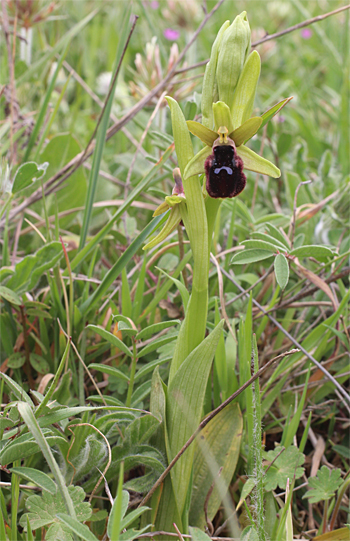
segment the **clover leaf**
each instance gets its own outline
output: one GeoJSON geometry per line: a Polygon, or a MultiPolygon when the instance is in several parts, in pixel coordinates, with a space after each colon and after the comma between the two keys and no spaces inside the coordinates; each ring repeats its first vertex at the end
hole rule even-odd
{"type": "Polygon", "coordinates": [[[295,477],[296,480],[304,474],[304,468],[300,467],[304,462],[305,456],[294,446],[292,445],[284,450],[277,459],[273,462],[277,455],[281,452],[282,448],[281,446],[277,446],[274,450],[265,453],[265,456],[269,462],[274,464],[266,471],[265,478],[265,490],[268,492],[276,489],[278,485],[282,489],[286,489],[287,481],[288,477],[291,481],[295,477]]]}
{"type": "Polygon", "coordinates": [[[317,503],[321,501],[326,501],[333,497],[338,489],[342,483],[341,474],[341,470],[339,469],[329,470],[324,464],[321,469],[317,472],[317,476],[309,478],[308,482],[311,490],[307,491],[303,498],[308,498],[311,503],[317,503]]]}
{"type": "MultiPolygon", "coordinates": [[[[27,526],[27,515],[29,519],[31,529],[35,530],[45,526],[49,526],[45,537],[46,541],[56,541],[58,538],[61,541],[73,541],[72,531],[55,516],[59,513],[66,513],[66,506],[60,493],[52,495],[47,492],[43,492],[42,496],[37,495],[28,497],[26,502],[26,506],[29,512],[21,517],[20,522],[26,532],[27,526]]],[[[68,490],[74,506],[76,517],[79,522],[83,522],[90,518],[92,511],[90,504],[84,501],[85,493],[81,487],[73,486],[69,486],[68,490]]]]}

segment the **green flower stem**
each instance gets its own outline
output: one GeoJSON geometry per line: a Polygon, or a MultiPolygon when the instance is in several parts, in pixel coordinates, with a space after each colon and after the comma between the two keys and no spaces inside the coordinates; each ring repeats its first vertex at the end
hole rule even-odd
{"type": "Polygon", "coordinates": [[[185,318],[176,343],[175,351],[170,370],[169,383],[187,356],[204,339],[207,315],[208,293],[209,252],[207,216],[202,191],[201,184],[197,175],[184,179],[184,171],[187,164],[194,156],[192,144],[184,116],[177,102],[169,96],[167,99],[170,107],[175,147],[184,187],[187,209],[182,215],[191,245],[194,261],[192,291],[185,318]]]}
{"type": "Polygon", "coordinates": [[[129,384],[126,401],[126,407],[130,407],[134,384],[134,379],[136,370],[137,356],[136,343],[134,339],[132,339],[133,347],[133,356],[131,366],[129,384]]]}

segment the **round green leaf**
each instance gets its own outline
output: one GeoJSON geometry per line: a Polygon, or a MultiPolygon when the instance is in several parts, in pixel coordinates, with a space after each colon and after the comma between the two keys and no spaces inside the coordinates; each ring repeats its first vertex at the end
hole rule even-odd
{"type": "Polygon", "coordinates": [[[274,267],[276,279],[278,284],[282,290],[284,290],[288,283],[289,277],[289,267],[288,262],[286,258],[283,254],[278,254],[275,259],[274,263],[274,267]]]}
{"type": "Polygon", "coordinates": [[[13,354],[8,358],[8,362],[7,364],[8,368],[16,369],[22,367],[25,362],[25,354],[22,352],[17,352],[13,354]]]}
{"type": "Polygon", "coordinates": [[[30,357],[30,363],[32,366],[38,373],[43,374],[48,373],[50,372],[50,368],[48,362],[41,356],[37,354],[31,352],[30,357]]]}

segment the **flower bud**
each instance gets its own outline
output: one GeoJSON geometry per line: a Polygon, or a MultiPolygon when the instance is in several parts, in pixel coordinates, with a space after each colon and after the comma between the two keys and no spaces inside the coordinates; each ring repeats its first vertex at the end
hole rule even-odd
{"type": "Polygon", "coordinates": [[[219,100],[225,102],[231,110],[232,108],[233,98],[235,89],[246,59],[250,51],[251,43],[251,32],[247,16],[245,11],[238,15],[228,29],[224,33],[220,46],[217,66],[216,77],[219,95],[219,100]]]}

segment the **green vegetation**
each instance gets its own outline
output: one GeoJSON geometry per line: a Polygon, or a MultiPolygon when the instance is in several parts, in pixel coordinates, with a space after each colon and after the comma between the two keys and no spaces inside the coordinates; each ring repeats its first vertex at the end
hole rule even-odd
{"type": "Polygon", "coordinates": [[[343,8],[316,22],[309,19],[343,7],[341,2],[308,3],[208,1],[205,12],[196,0],[117,2],[63,2],[3,0],[0,76],[1,191],[0,348],[0,540],[99,540],[232,538],[243,541],[350,540],[348,503],[349,469],[349,257],[350,253],[349,100],[349,10],[343,8]]]}

